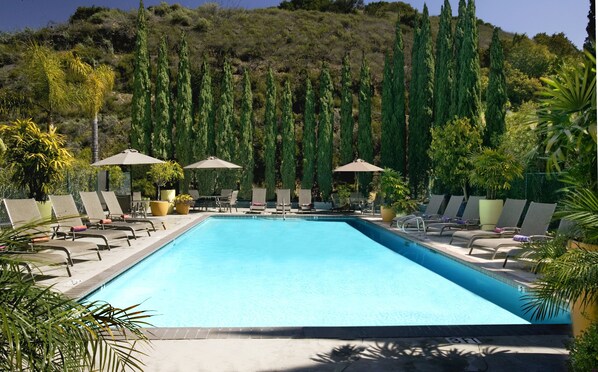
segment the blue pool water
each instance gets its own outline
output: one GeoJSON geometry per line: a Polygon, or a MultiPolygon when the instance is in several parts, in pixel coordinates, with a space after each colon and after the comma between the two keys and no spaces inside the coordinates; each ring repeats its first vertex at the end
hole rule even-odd
{"type": "MultiPolygon", "coordinates": [[[[104,300],[121,307],[141,302],[143,309],[156,311],[151,321],[156,327],[229,327],[346,326],[501,324],[530,324],[522,313],[519,288],[491,278],[459,263],[363,221],[241,218],[210,218],[175,240],[89,296],[85,300],[104,300]]],[[[553,323],[568,323],[567,316],[547,321],[553,323]]]]}

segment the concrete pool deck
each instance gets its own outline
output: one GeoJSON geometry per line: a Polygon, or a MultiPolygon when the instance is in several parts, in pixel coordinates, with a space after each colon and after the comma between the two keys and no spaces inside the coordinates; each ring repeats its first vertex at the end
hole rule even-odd
{"type": "MultiPolygon", "coordinates": [[[[446,328],[441,333],[420,333],[421,329],[413,332],[394,332],[390,329],[373,337],[367,335],[340,333],[324,336],[308,331],[298,335],[299,329],[290,329],[285,333],[279,329],[248,331],[229,329],[151,329],[152,344],[144,359],[148,371],[330,371],[344,369],[357,371],[410,369],[425,370],[446,370],[447,366],[455,366],[451,370],[494,370],[499,371],[528,370],[557,371],[566,369],[567,352],[564,345],[569,338],[569,329],[561,327],[547,328],[539,331],[508,328],[503,332],[485,333],[482,328],[446,328]]],[[[71,278],[66,277],[63,269],[43,270],[56,276],[40,278],[39,283],[43,285],[53,285],[55,289],[75,298],[79,298],[157,249],[202,219],[212,215],[225,215],[229,214],[200,212],[187,215],[170,215],[162,218],[168,229],[155,231],[151,237],[143,237],[131,241],[132,247],[125,246],[102,252],[102,262],[92,255],[76,261],[71,278]]],[[[448,245],[448,238],[431,235],[425,244],[476,266],[526,285],[534,278],[534,274],[511,263],[506,270],[501,268],[503,259],[488,260],[488,253],[467,256],[464,248],[448,245]]],[[[356,215],[386,228],[378,216],[356,215]]]]}

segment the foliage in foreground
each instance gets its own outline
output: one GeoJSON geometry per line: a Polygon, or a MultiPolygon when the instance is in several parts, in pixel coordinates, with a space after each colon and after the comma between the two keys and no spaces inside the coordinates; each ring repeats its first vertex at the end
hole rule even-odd
{"type": "Polygon", "coordinates": [[[536,282],[536,286],[524,297],[525,302],[524,309],[531,314],[533,319],[543,319],[550,318],[564,311],[566,304],[581,300],[581,307],[586,306],[598,301],[598,263],[598,251],[589,251],[581,249],[572,249],[545,267],[543,271],[543,277],[536,282]]]}
{"type": "Polygon", "coordinates": [[[594,371],[598,370],[598,323],[594,323],[580,336],[575,338],[567,348],[570,352],[569,357],[569,366],[571,371],[578,372],[594,371]]]}
{"type": "MultiPolygon", "coordinates": [[[[149,342],[139,327],[147,326],[148,313],[137,309],[137,305],[121,309],[113,307],[108,303],[94,302],[81,304],[51,289],[38,286],[28,276],[24,276],[18,269],[18,256],[0,255],[0,356],[0,370],[5,371],[29,370],[36,371],[82,371],[97,370],[106,371],[143,370],[143,364],[140,358],[144,353],[136,349],[139,342],[149,342]]],[[[16,251],[26,249],[29,238],[23,232],[34,227],[38,224],[29,224],[18,229],[11,229],[0,232],[0,244],[16,251]]]]}

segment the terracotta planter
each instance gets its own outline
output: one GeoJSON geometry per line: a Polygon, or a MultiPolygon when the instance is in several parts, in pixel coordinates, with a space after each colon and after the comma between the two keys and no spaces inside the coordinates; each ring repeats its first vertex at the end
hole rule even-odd
{"type": "Polygon", "coordinates": [[[164,216],[168,214],[169,206],[170,208],[170,203],[167,201],[150,201],[150,206],[151,212],[153,216],[164,216]]]}
{"type": "Polygon", "coordinates": [[[396,214],[395,210],[392,208],[382,206],[380,207],[381,211],[382,221],[387,222],[391,222],[396,215],[396,214]]]}
{"type": "Polygon", "coordinates": [[[493,200],[487,200],[483,199],[479,200],[480,218],[480,223],[483,230],[492,230],[494,229],[502,211],[503,206],[503,202],[501,199],[493,200]]]}
{"type": "MultiPolygon", "coordinates": [[[[574,336],[578,336],[590,326],[594,322],[598,321],[598,303],[591,303],[584,307],[581,304],[581,299],[578,299],[571,307],[571,317],[573,333],[574,336]]],[[[568,248],[571,249],[582,248],[589,251],[598,251],[598,245],[583,243],[572,240],[568,242],[568,248]]]]}
{"type": "Polygon", "coordinates": [[[190,206],[188,203],[177,203],[176,202],[175,207],[177,214],[185,215],[189,214],[190,206]]]}

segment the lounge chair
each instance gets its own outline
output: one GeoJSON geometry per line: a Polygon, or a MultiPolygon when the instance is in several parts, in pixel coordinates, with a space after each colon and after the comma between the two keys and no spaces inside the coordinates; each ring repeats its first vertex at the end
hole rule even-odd
{"type": "Polygon", "coordinates": [[[465,208],[461,217],[447,222],[439,222],[428,224],[426,227],[426,232],[434,231],[438,231],[441,236],[446,229],[457,229],[461,230],[470,228],[479,227],[479,201],[486,198],[482,196],[470,196],[468,200],[465,208]]]}
{"type": "Polygon", "coordinates": [[[498,238],[512,236],[514,235],[523,211],[527,202],[525,199],[507,199],[504,205],[496,225],[496,229],[491,231],[485,230],[468,230],[456,231],[452,236],[449,244],[453,244],[454,240],[463,240],[467,241],[466,246],[469,248],[475,239],[490,238],[498,238]]]}
{"type": "Polygon", "coordinates": [[[252,200],[250,206],[249,213],[261,213],[265,212],[266,208],[266,188],[253,188],[252,193],[252,200]]]}
{"type": "Polygon", "coordinates": [[[54,214],[58,220],[58,227],[56,231],[58,235],[75,239],[84,237],[100,239],[104,242],[106,247],[110,249],[112,245],[116,245],[125,239],[128,245],[131,246],[127,233],[123,231],[113,230],[109,230],[89,229],[83,222],[79,214],[74,200],[72,195],[50,195],[49,198],[52,203],[52,207],[54,214]]]}
{"type": "Polygon", "coordinates": [[[312,197],[311,189],[300,189],[299,196],[298,208],[298,212],[309,212],[313,210],[312,197]]]}
{"type": "Polygon", "coordinates": [[[228,209],[231,214],[232,212],[232,208],[233,206],[238,213],[237,204],[238,190],[233,190],[228,199],[221,200],[220,203],[221,208],[228,209]]]}
{"type": "Polygon", "coordinates": [[[492,259],[494,259],[500,250],[507,247],[511,248],[519,246],[536,238],[545,237],[547,229],[556,208],[556,204],[540,203],[532,202],[527,212],[521,228],[513,237],[504,238],[478,239],[473,242],[470,248],[469,255],[475,249],[485,250],[492,252],[492,259]]]}
{"type": "Polygon", "coordinates": [[[276,192],[277,197],[276,208],[276,212],[279,213],[286,213],[290,212],[291,208],[290,193],[290,189],[277,189],[276,192]]]}
{"type": "MultiPolygon", "coordinates": [[[[514,248],[508,251],[502,266],[504,268],[510,258],[517,261],[533,265],[533,271],[536,272],[541,265],[551,261],[551,259],[539,258],[537,248],[532,245],[526,247],[522,246],[514,248]]],[[[534,236],[533,242],[538,242],[552,240],[557,238],[558,244],[563,244],[564,247],[571,234],[575,226],[572,221],[565,219],[561,219],[555,235],[538,236],[534,236]]]]}
{"type": "Polygon", "coordinates": [[[394,224],[398,225],[400,222],[404,222],[408,219],[416,217],[429,218],[435,216],[439,216],[439,211],[445,198],[444,195],[436,195],[432,194],[425,210],[423,213],[414,213],[407,216],[398,216],[393,219],[390,224],[391,226],[394,224]]]}
{"type": "Polygon", "coordinates": [[[92,242],[78,241],[70,241],[62,239],[51,239],[52,233],[50,226],[43,221],[36,203],[34,199],[4,199],[3,201],[12,227],[15,229],[24,229],[23,232],[30,239],[29,243],[33,249],[42,249],[57,250],[65,253],[68,262],[71,266],[74,264],[73,257],[84,256],[82,255],[96,254],[100,261],[102,258],[98,246],[92,242]],[[25,228],[32,224],[36,227],[25,228]]]}
{"type": "Polygon", "coordinates": [[[17,265],[24,267],[32,278],[33,276],[33,271],[32,266],[38,267],[39,266],[60,266],[64,265],[69,277],[73,276],[69,267],[69,263],[67,257],[58,254],[39,252],[15,251],[0,251],[0,257],[6,260],[10,261],[17,265]]]}
{"type": "Polygon", "coordinates": [[[90,222],[103,229],[109,229],[126,230],[130,232],[134,239],[137,239],[136,231],[141,231],[147,233],[150,237],[149,224],[144,222],[138,222],[132,223],[120,221],[113,221],[107,217],[102,207],[98,194],[95,192],[86,192],[80,191],[80,196],[88,218],[90,222]]]}
{"type": "MultiPolygon", "coordinates": [[[[147,223],[151,226],[151,230],[155,232],[156,231],[154,223],[155,219],[145,218],[134,218],[127,215],[123,212],[118,201],[114,192],[112,191],[102,191],[102,196],[106,203],[109,213],[107,217],[113,220],[118,220],[122,221],[135,223],[136,222],[143,222],[147,223]]],[[[164,229],[166,229],[164,222],[160,221],[164,229]]]]}
{"type": "Polygon", "coordinates": [[[423,219],[424,225],[434,223],[447,222],[451,222],[457,219],[458,213],[461,207],[464,197],[463,195],[452,195],[442,215],[436,215],[410,216],[405,216],[401,219],[397,220],[397,227],[399,227],[399,222],[402,229],[413,227],[415,225],[419,226],[418,219],[423,219]]]}

